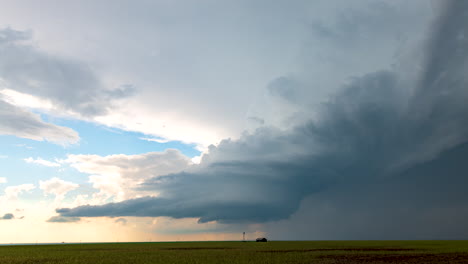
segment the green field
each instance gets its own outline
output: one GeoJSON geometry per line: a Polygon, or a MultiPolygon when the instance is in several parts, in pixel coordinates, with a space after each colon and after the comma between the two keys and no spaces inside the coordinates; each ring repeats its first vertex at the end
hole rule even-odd
{"type": "Polygon", "coordinates": [[[468,263],[468,241],[290,241],[279,241],[266,243],[246,242],[181,242],[85,244],[37,245],[23,246],[0,246],[0,263],[126,263],[167,263],[293,263],[468,263]]]}

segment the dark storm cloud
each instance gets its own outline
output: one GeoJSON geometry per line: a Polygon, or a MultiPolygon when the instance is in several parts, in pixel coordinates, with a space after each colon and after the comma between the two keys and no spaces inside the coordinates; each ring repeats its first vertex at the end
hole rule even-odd
{"type": "Polygon", "coordinates": [[[134,93],[135,89],[131,86],[123,86],[114,90],[106,90],[99,79],[91,68],[83,62],[58,56],[44,52],[28,43],[31,39],[31,32],[16,31],[10,28],[0,29],[0,78],[4,83],[5,88],[7,88],[48,99],[63,109],[71,110],[85,116],[90,116],[103,115],[111,108],[113,100],[120,99],[128,96],[134,93]]]}
{"type": "MultiPolygon", "coordinates": [[[[433,238],[437,232],[435,224],[452,219],[458,229],[466,229],[467,212],[457,216],[455,212],[466,205],[468,198],[463,187],[468,184],[466,177],[468,169],[463,162],[468,153],[465,143],[468,139],[468,92],[466,74],[468,57],[465,49],[468,39],[464,33],[467,28],[468,1],[448,1],[446,11],[439,20],[427,50],[428,57],[418,81],[407,81],[399,71],[379,71],[355,78],[323,106],[315,119],[288,131],[271,128],[260,128],[252,135],[245,134],[238,140],[224,140],[216,147],[211,147],[209,154],[203,158],[201,165],[185,172],[154,178],[145,182],[140,188],[159,192],[160,196],[135,199],[99,206],[81,206],[76,208],[56,210],[63,216],[167,216],[175,218],[196,217],[202,222],[214,221],[225,222],[262,222],[286,219],[296,212],[307,196],[314,202],[302,211],[318,209],[314,216],[320,215],[324,205],[328,202],[337,213],[329,214],[341,219],[317,218],[316,228],[345,221],[347,216],[352,216],[347,227],[353,227],[352,221],[378,229],[391,222],[393,214],[397,220],[392,226],[396,236],[398,229],[395,223],[401,221],[406,231],[422,225],[433,238]],[[416,221],[426,218],[426,225],[416,221]],[[448,212],[441,216],[436,212],[448,212]],[[381,221],[376,224],[370,221],[381,221]]],[[[276,93],[289,91],[273,88],[276,93]]],[[[364,225],[356,230],[365,231],[364,225]]]]}
{"type": "Polygon", "coordinates": [[[302,199],[307,195],[324,190],[340,182],[363,180],[376,173],[382,174],[387,170],[387,163],[383,159],[380,147],[391,146],[390,138],[379,139],[377,134],[386,132],[397,117],[399,104],[395,76],[387,72],[378,72],[357,80],[332,102],[325,106],[322,115],[323,119],[315,123],[310,123],[287,132],[271,128],[259,128],[254,135],[244,135],[239,141],[224,140],[216,147],[210,148],[210,154],[204,157],[199,167],[187,172],[169,175],[152,179],[143,184],[142,189],[161,192],[161,197],[147,197],[101,206],[83,206],[73,209],[59,209],[57,212],[64,216],[168,216],[176,218],[198,217],[201,221],[240,222],[244,221],[261,222],[284,219],[296,211],[302,199]],[[344,106],[342,100],[350,100],[355,101],[344,106]],[[386,97],[376,96],[386,91],[386,97]],[[373,91],[369,95],[364,92],[369,89],[373,91]],[[374,159],[376,163],[370,164],[374,159]]]}
{"type": "Polygon", "coordinates": [[[246,118],[250,121],[256,124],[263,125],[265,122],[265,120],[259,117],[253,116],[249,116],[251,117],[246,118]]]}
{"type": "Polygon", "coordinates": [[[282,239],[330,239],[334,240],[349,239],[362,239],[367,240],[388,239],[465,239],[468,235],[468,228],[466,224],[468,220],[468,192],[466,192],[468,165],[466,158],[468,154],[468,144],[466,143],[441,153],[438,157],[430,161],[418,164],[399,174],[386,178],[376,178],[363,182],[347,183],[339,184],[324,192],[314,194],[302,201],[299,210],[287,220],[265,224],[266,232],[282,239]]]}
{"type": "Polygon", "coordinates": [[[269,84],[267,88],[270,93],[272,96],[276,96],[284,99],[293,103],[296,103],[299,98],[298,97],[297,91],[301,89],[300,85],[297,81],[292,78],[284,77],[284,76],[278,78],[274,80],[269,84]]]}
{"type": "MultiPolygon", "coordinates": [[[[320,20],[315,20],[310,24],[310,28],[313,34],[320,36],[326,40],[331,40],[331,45],[349,45],[349,43],[363,38],[363,36],[375,37],[378,35],[389,34],[393,28],[402,28],[407,27],[407,23],[413,22],[410,16],[401,16],[402,11],[400,10],[398,5],[394,6],[391,2],[383,1],[370,1],[364,6],[359,6],[359,10],[351,6],[348,9],[342,10],[337,14],[337,18],[333,24],[327,24],[320,20]]],[[[411,4],[405,3],[406,8],[411,4]]]]}

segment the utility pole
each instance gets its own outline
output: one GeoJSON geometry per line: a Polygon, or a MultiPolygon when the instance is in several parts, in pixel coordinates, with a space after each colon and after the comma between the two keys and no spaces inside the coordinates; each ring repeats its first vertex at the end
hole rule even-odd
{"type": "Polygon", "coordinates": [[[245,232],[243,232],[243,242],[245,242],[245,232]]]}

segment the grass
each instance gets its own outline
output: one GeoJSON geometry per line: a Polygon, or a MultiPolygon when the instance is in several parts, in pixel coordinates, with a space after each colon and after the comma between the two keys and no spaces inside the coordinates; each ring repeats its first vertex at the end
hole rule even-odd
{"type": "Polygon", "coordinates": [[[0,246],[0,263],[38,263],[42,264],[71,263],[130,263],[134,264],[143,263],[192,263],[299,263],[468,263],[468,241],[276,241],[267,243],[245,242],[185,242],[141,243],[79,244],[39,245],[19,246],[0,246]]]}

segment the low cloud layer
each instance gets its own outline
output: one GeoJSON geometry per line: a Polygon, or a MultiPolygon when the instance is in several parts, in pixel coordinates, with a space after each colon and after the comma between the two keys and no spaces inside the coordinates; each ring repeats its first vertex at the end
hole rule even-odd
{"type": "MultiPolygon", "coordinates": [[[[392,226],[395,239],[407,231],[416,230],[412,237],[455,237],[453,232],[446,228],[444,234],[437,236],[439,225],[449,220],[465,236],[467,215],[465,207],[468,197],[463,187],[468,183],[465,176],[468,171],[462,160],[468,155],[468,124],[468,95],[466,74],[468,57],[466,36],[468,28],[468,3],[463,1],[450,1],[437,23],[425,51],[425,59],[403,67],[418,72],[412,75],[399,69],[376,71],[353,79],[338,93],[322,106],[315,119],[286,131],[270,127],[259,128],[252,134],[245,134],[238,140],[224,140],[216,147],[212,146],[200,165],[181,172],[146,179],[138,189],[158,193],[159,197],[146,197],[98,206],[85,206],[56,209],[63,217],[134,216],[166,216],[176,218],[196,217],[201,222],[217,221],[226,223],[239,222],[275,222],[270,228],[281,227],[277,233],[287,229],[281,224],[293,215],[292,220],[305,223],[305,219],[315,219],[313,231],[329,225],[329,230],[343,219],[350,219],[346,227],[358,227],[356,233],[349,231],[344,238],[359,238],[359,232],[368,232],[375,227],[375,234],[391,236],[391,232],[383,231],[386,225],[391,224],[393,215],[397,220],[392,226]],[[397,221],[405,228],[397,229],[397,221]],[[334,213],[329,213],[327,218],[327,208],[334,213]]],[[[269,87],[270,92],[289,101],[295,100],[295,94],[288,92],[289,81],[279,80],[269,87]]]]}
{"type": "Polygon", "coordinates": [[[53,216],[47,220],[47,222],[54,223],[68,223],[79,222],[81,219],[78,217],[69,217],[57,216],[53,216]]]}

